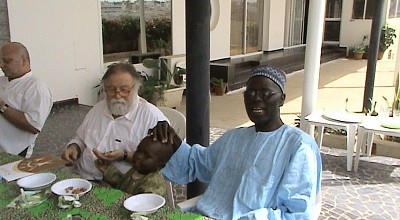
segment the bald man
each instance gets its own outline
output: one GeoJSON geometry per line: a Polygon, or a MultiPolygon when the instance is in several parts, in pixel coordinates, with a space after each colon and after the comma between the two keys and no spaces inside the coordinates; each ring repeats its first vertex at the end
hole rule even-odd
{"type": "Polygon", "coordinates": [[[46,85],[34,77],[31,70],[29,53],[25,46],[17,42],[10,42],[1,47],[0,52],[0,67],[5,75],[0,77],[0,151],[4,151],[11,154],[23,156],[28,158],[32,155],[34,144],[38,134],[41,130],[49,114],[52,107],[52,99],[50,91],[46,85]]]}

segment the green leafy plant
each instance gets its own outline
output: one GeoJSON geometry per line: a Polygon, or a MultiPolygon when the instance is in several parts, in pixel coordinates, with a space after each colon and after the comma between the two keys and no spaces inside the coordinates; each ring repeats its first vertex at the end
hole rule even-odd
{"type": "Polygon", "coordinates": [[[121,17],[109,19],[102,19],[102,25],[103,47],[103,51],[105,54],[109,53],[113,53],[129,51],[134,51],[138,50],[138,42],[134,39],[138,38],[140,31],[139,18],[128,16],[121,16],[121,17]]]}
{"type": "Polygon", "coordinates": [[[366,46],[362,44],[358,44],[360,45],[356,45],[354,46],[352,51],[354,52],[352,53],[364,53],[366,50],[366,46]]]}
{"type": "Polygon", "coordinates": [[[392,28],[387,25],[389,24],[386,24],[382,27],[381,32],[381,33],[379,45],[379,50],[383,52],[387,50],[390,46],[394,44],[394,38],[396,38],[395,29],[392,28]]]}
{"type": "Polygon", "coordinates": [[[143,64],[146,68],[157,69],[160,71],[161,75],[160,85],[164,86],[166,90],[175,87],[171,84],[174,77],[174,76],[183,74],[187,70],[175,67],[172,71],[169,67],[167,63],[164,59],[159,59],[145,58],[147,59],[143,60],[143,64]]]}
{"type": "Polygon", "coordinates": [[[210,83],[214,85],[218,85],[222,88],[223,88],[227,85],[226,84],[222,78],[221,79],[214,77],[213,76],[210,80],[210,83]]]}
{"type": "Polygon", "coordinates": [[[221,77],[220,79],[215,77],[212,77],[210,81],[210,82],[213,86],[212,89],[215,93],[216,95],[220,95],[220,96],[224,94],[225,94],[226,88],[227,86],[223,79],[221,77]]]}
{"type": "Polygon", "coordinates": [[[139,91],[140,96],[148,101],[153,104],[156,104],[158,100],[163,101],[164,101],[164,93],[165,87],[161,85],[160,86],[160,81],[155,77],[150,75],[144,74],[142,74],[143,79],[143,83],[139,91]]]}

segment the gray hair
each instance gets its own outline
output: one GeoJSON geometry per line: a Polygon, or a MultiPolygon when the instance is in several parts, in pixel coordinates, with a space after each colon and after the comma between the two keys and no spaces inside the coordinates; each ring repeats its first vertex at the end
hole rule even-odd
{"type": "Polygon", "coordinates": [[[135,81],[135,85],[133,89],[136,94],[138,94],[139,89],[142,84],[143,79],[139,72],[137,72],[134,66],[130,64],[126,63],[114,63],[109,66],[106,72],[102,78],[102,80],[103,84],[105,80],[109,78],[109,77],[118,73],[125,72],[129,73],[134,81],[135,81]]]}

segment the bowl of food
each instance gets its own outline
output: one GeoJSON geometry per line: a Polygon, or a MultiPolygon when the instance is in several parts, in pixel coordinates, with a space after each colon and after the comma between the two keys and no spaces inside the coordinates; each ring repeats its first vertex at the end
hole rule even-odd
{"type": "Polygon", "coordinates": [[[74,179],[70,179],[62,180],[52,185],[51,190],[54,193],[61,196],[77,196],[75,195],[81,196],[85,194],[91,190],[92,186],[92,184],[88,181],[84,179],[76,178],[72,178],[74,179]]]}
{"type": "Polygon", "coordinates": [[[20,179],[17,181],[17,185],[20,187],[25,189],[26,190],[39,190],[47,187],[53,183],[56,179],[56,175],[52,173],[37,173],[39,174],[34,174],[20,179]]]}
{"type": "Polygon", "coordinates": [[[145,213],[147,214],[155,212],[165,204],[165,199],[161,196],[157,194],[137,194],[139,195],[134,195],[130,197],[124,201],[124,207],[128,210],[132,212],[141,213],[145,213]]]}

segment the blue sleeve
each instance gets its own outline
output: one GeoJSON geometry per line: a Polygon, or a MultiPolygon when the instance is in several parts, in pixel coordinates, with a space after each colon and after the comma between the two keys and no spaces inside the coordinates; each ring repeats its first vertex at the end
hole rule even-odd
{"type": "Polygon", "coordinates": [[[203,182],[208,182],[211,178],[211,170],[209,169],[208,156],[209,153],[207,148],[197,144],[193,145],[192,147],[183,141],[178,149],[166,165],[161,171],[166,178],[175,183],[182,184],[186,184],[194,181],[196,178],[203,182]]]}

